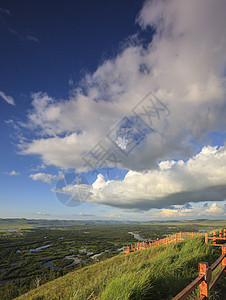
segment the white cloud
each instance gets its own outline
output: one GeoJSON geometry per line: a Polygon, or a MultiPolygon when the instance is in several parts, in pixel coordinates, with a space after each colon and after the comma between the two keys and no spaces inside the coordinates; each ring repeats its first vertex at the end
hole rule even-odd
{"type": "Polygon", "coordinates": [[[193,216],[191,217],[195,218],[194,211],[191,209],[187,209],[183,210],[179,209],[170,209],[164,208],[166,209],[161,209],[161,211],[160,212],[153,215],[152,217],[155,218],[169,219],[174,218],[174,219],[181,218],[186,218],[190,216],[193,216]]]}
{"type": "Polygon", "coordinates": [[[29,41],[34,41],[32,42],[40,43],[40,40],[36,37],[29,35],[27,35],[25,39],[29,41]]]}
{"type": "Polygon", "coordinates": [[[207,209],[203,211],[203,214],[206,215],[217,215],[221,214],[221,216],[224,212],[224,211],[223,207],[221,207],[217,206],[217,203],[213,203],[210,208],[207,209]]]}
{"type": "Polygon", "coordinates": [[[13,170],[9,173],[7,173],[11,176],[15,176],[20,175],[20,173],[15,171],[16,170],[13,170]]]}
{"type": "Polygon", "coordinates": [[[39,164],[41,165],[38,165],[34,168],[30,170],[32,171],[39,171],[40,169],[44,169],[47,167],[43,164],[39,164]]]}
{"type": "Polygon", "coordinates": [[[122,221],[122,216],[119,214],[112,213],[110,214],[105,215],[105,218],[113,219],[113,220],[117,219],[121,219],[122,221]]]}
{"type": "Polygon", "coordinates": [[[41,211],[36,212],[36,215],[41,216],[46,216],[50,215],[46,213],[41,211]]]}
{"type": "Polygon", "coordinates": [[[80,212],[79,214],[73,215],[79,217],[85,217],[83,218],[90,217],[94,217],[94,215],[92,214],[82,213],[80,212]]]}
{"type": "Polygon", "coordinates": [[[189,207],[177,205],[172,208],[164,208],[155,213],[151,216],[151,218],[158,219],[189,219],[195,219],[208,216],[214,218],[212,217],[224,218],[225,214],[225,200],[223,204],[220,202],[216,203],[205,203],[203,206],[203,203],[198,203],[198,205],[189,205],[189,207]],[[207,205],[208,207],[209,208],[204,209],[207,205]]]}
{"type": "Polygon", "coordinates": [[[11,16],[11,12],[7,9],[3,8],[0,8],[0,12],[6,15],[11,16]]]}
{"type": "Polygon", "coordinates": [[[70,77],[70,78],[68,82],[69,86],[69,87],[73,88],[74,86],[74,82],[71,76],[70,77]]]}
{"type": "Polygon", "coordinates": [[[15,36],[21,41],[25,41],[38,43],[41,41],[38,38],[31,35],[24,35],[22,32],[22,34],[15,30],[16,29],[8,28],[8,30],[10,33],[11,34],[15,36]]]}
{"type": "Polygon", "coordinates": [[[51,184],[52,182],[52,180],[56,180],[60,178],[61,175],[62,177],[62,175],[60,172],[58,175],[54,175],[46,173],[35,173],[37,174],[33,174],[29,175],[29,177],[36,181],[36,180],[40,180],[46,183],[51,184]]]}
{"type": "Polygon", "coordinates": [[[9,104],[14,105],[15,105],[15,103],[14,99],[10,96],[6,95],[3,91],[0,91],[0,95],[3,99],[4,100],[9,104]]]}
{"type": "MultiPolygon", "coordinates": [[[[86,189],[90,191],[90,196],[86,199],[89,202],[113,206],[123,208],[146,210],[153,208],[163,208],[173,204],[181,205],[189,202],[212,201],[222,201],[226,199],[226,146],[218,148],[209,146],[203,148],[200,153],[185,162],[180,161],[168,162],[161,162],[158,170],[151,170],[144,172],[129,171],[123,180],[117,180],[105,181],[104,176],[100,173],[91,187],[87,185],[86,189]],[[161,167],[167,164],[167,167],[161,167]]],[[[68,185],[61,192],[74,194],[78,192],[78,185],[68,185]]],[[[175,214],[175,211],[165,210],[164,213],[170,213],[175,214]]],[[[182,214],[187,213],[189,210],[179,212],[182,214]]]]}
{"type": "MultiPolygon", "coordinates": [[[[147,30],[150,25],[157,30],[152,42],[143,46],[138,33],[131,43],[127,43],[122,51],[114,58],[107,60],[92,74],[87,74],[69,99],[57,100],[42,92],[32,94],[32,108],[28,114],[28,122],[21,125],[32,130],[36,135],[34,139],[20,142],[21,154],[39,155],[45,165],[53,165],[64,168],[74,168],[78,171],[87,170],[81,157],[87,157],[87,153],[101,141],[106,149],[117,157],[117,167],[130,170],[122,181],[105,181],[101,174],[91,188],[92,196],[90,202],[125,208],[149,209],[153,207],[163,208],[171,204],[179,204],[191,201],[220,201],[226,198],[225,176],[226,172],[226,147],[202,147],[211,144],[208,133],[219,132],[225,133],[226,123],[226,93],[225,89],[226,43],[225,35],[226,21],[225,14],[226,2],[222,0],[182,0],[158,1],[154,0],[145,2],[137,20],[143,30],[147,30]],[[131,123],[135,121],[133,108],[137,106],[149,90],[151,91],[162,101],[165,111],[160,110],[151,117],[153,131],[145,135],[145,139],[126,156],[121,152],[128,149],[131,140],[127,135],[119,134],[124,128],[117,125],[126,116],[131,123]],[[111,133],[115,138],[115,144],[107,137],[111,133]],[[202,151],[198,153],[201,146],[202,151]]],[[[50,183],[54,175],[39,173],[31,175],[34,180],[41,180],[50,183]]],[[[169,209],[166,209],[163,214],[176,214],[169,209]]],[[[73,193],[73,186],[67,186],[68,192],[73,193]]],[[[180,214],[190,213],[180,210],[180,214]]],[[[140,124],[134,124],[141,130],[140,124]]],[[[143,114],[141,118],[147,122],[143,114]]],[[[139,109],[143,109],[142,103],[139,109]]]]}
{"type": "Polygon", "coordinates": [[[38,43],[40,42],[38,38],[34,36],[29,34],[27,35],[24,33],[20,33],[16,30],[12,28],[11,29],[10,22],[6,19],[9,19],[9,17],[12,17],[10,10],[4,8],[0,8],[0,22],[5,23],[3,24],[8,26],[6,26],[7,28],[9,33],[15,36],[21,41],[30,41],[38,43]],[[5,18],[6,17],[8,18],[5,18]]]}
{"type": "MultiPolygon", "coordinates": [[[[168,161],[161,161],[159,164],[159,168],[162,170],[166,170],[172,168],[172,167],[176,162],[172,160],[171,161],[167,160],[168,161]]],[[[180,164],[183,164],[183,161],[180,161],[180,164]]]]}
{"type": "MultiPolygon", "coordinates": [[[[156,33],[151,43],[144,48],[139,38],[126,46],[115,58],[107,60],[92,74],[87,74],[83,79],[78,89],[74,90],[74,95],[66,100],[57,100],[41,92],[32,94],[32,100],[33,107],[28,116],[28,123],[23,125],[28,127],[37,133],[36,139],[21,144],[23,154],[38,154],[46,164],[67,168],[72,167],[82,171],[84,164],[82,156],[93,148],[99,141],[103,142],[106,148],[117,154],[121,162],[118,167],[138,171],[143,171],[158,167],[158,161],[171,159],[177,157],[184,159],[191,157],[198,149],[195,144],[208,144],[208,132],[224,130],[226,126],[225,84],[226,44],[225,34],[226,20],[224,14],[226,7],[225,1],[218,0],[214,2],[210,0],[190,1],[160,1],[146,1],[137,21],[145,29],[152,24],[156,29],[156,33]],[[170,114],[160,111],[160,118],[152,117],[154,132],[147,134],[142,144],[125,157],[106,136],[125,116],[130,119],[134,114],[132,110],[150,90],[171,110],[170,114]]],[[[129,139],[124,136],[116,136],[115,142],[124,150],[128,149],[129,139]]]]}

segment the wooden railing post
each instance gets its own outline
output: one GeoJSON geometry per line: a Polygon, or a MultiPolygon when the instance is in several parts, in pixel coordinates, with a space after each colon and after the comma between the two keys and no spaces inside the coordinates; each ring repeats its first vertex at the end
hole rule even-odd
{"type": "Polygon", "coordinates": [[[219,237],[222,238],[222,229],[220,229],[219,232],[219,237]]]}
{"type": "Polygon", "coordinates": [[[177,234],[176,232],[175,237],[176,243],[177,241],[177,234]]]}
{"type": "Polygon", "coordinates": [[[226,229],[224,229],[224,239],[226,239],[226,229]]]}
{"type": "Polygon", "coordinates": [[[225,255],[224,259],[222,261],[222,268],[225,268],[224,273],[225,277],[226,275],[226,246],[222,246],[222,255],[225,255]]]}
{"type": "MultiPolygon", "coordinates": [[[[208,300],[208,288],[207,283],[205,280],[201,282],[199,286],[200,296],[201,299],[204,295],[208,300]]],[[[208,267],[208,263],[206,262],[201,262],[203,263],[199,263],[199,277],[203,276],[201,275],[206,275],[206,274],[208,267]]]]}
{"type": "Polygon", "coordinates": [[[205,236],[205,243],[208,244],[208,233],[206,233],[205,236]]]}
{"type": "Polygon", "coordinates": [[[216,242],[216,233],[217,232],[213,231],[213,243],[215,246],[216,242]]]}
{"type": "Polygon", "coordinates": [[[202,262],[200,263],[199,264],[199,277],[203,276],[203,275],[205,276],[203,281],[201,282],[199,286],[200,294],[200,299],[203,299],[203,296],[205,297],[204,299],[208,299],[209,293],[209,284],[211,279],[212,273],[211,268],[208,267],[208,262],[202,262]]]}

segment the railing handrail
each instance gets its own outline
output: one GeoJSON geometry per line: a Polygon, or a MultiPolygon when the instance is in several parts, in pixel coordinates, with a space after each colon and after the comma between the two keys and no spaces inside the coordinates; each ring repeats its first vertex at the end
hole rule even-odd
{"type": "Polygon", "coordinates": [[[226,245],[222,246],[222,255],[213,263],[211,267],[208,267],[208,263],[206,262],[199,263],[199,277],[198,277],[171,300],[182,300],[187,298],[195,289],[199,284],[200,294],[199,300],[204,299],[208,299],[209,295],[209,291],[211,291],[219,279],[226,270],[226,245]],[[213,279],[212,278],[212,272],[222,261],[222,267],[218,273],[217,273],[213,279]]]}
{"type": "Polygon", "coordinates": [[[205,235],[205,242],[207,245],[209,240],[213,240],[213,246],[222,246],[222,244],[217,244],[216,241],[219,240],[223,241],[224,239],[226,242],[226,229],[222,230],[223,229],[219,229],[208,233],[192,232],[182,232],[176,233],[165,238],[158,240],[149,242],[148,244],[143,241],[142,243],[137,243],[133,245],[129,246],[123,246],[123,253],[127,253],[141,249],[148,248],[154,246],[159,246],[163,244],[168,244],[174,242],[182,241],[186,238],[198,236],[206,234],[205,235]],[[216,232],[219,232],[219,238],[216,234],[216,232]],[[210,234],[214,234],[211,237],[210,234]]]}
{"type": "Polygon", "coordinates": [[[213,240],[213,245],[216,246],[221,246],[221,245],[216,243],[217,240],[226,240],[226,229],[223,230],[221,229],[217,230],[216,232],[216,230],[212,231],[213,232],[207,233],[205,235],[205,242],[207,245],[209,240],[213,240]],[[219,236],[216,235],[216,233],[217,231],[219,232],[219,236]],[[210,236],[211,235],[213,236],[210,236]]]}
{"type": "Polygon", "coordinates": [[[169,243],[182,241],[186,238],[204,235],[206,233],[194,232],[179,232],[162,239],[153,241],[150,241],[147,243],[143,241],[144,242],[139,242],[133,245],[132,244],[129,246],[123,246],[123,253],[127,253],[141,249],[149,248],[153,246],[159,246],[163,244],[169,244],[169,243]]]}
{"type": "Polygon", "coordinates": [[[175,300],[182,300],[187,298],[185,297],[188,297],[195,289],[204,279],[204,275],[200,276],[202,277],[198,277],[184,289],[172,299],[175,300]]]}
{"type": "Polygon", "coordinates": [[[207,245],[209,240],[213,240],[213,246],[222,246],[222,255],[208,268],[208,262],[199,262],[199,276],[171,300],[181,300],[185,299],[194,291],[197,286],[199,286],[200,294],[199,300],[208,299],[209,293],[213,288],[224,272],[226,276],[226,244],[216,244],[216,240],[226,240],[226,229],[220,229],[208,233],[180,232],[166,237],[166,238],[158,240],[154,242],[153,241],[146,244],[145,242],[139,243],[139,242],[134,245],[123,247],[123,253],[129,253],[129,252],[147,248],[154,246],[159,246],[163,244],[168,244],[174,242],[182,241],[186,238],[197,236],[205,234],[205,242],[207,245]],[[218,272],[212,280],[212,273],[217,267],[222,261],[222,268],[218,272]],[[218,230],[219,232],[219,236],[215,235],[218,230]],[[208,235],[213,234],[213,237],[208,235]]]}

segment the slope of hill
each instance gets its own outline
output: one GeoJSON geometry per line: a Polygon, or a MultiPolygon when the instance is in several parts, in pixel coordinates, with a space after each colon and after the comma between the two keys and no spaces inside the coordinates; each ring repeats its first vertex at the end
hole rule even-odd
{"type": "MultiPolygon", "coordinates": [[[[197,238],[189,239],[176,244],[165,245],[142,250],[124,255],[122,253],[112,258],[106,260],[73,272],[37,288],[17,298],[19,300],[33,299],[31,300],[52,299],[77,299],[81,300],[96,299],[106,300],[113,299],[171,299],[194,279],[198,276],[198,263],[201,261],[208,261],[210,265],[221,255],[221,249],[205,244],[203,236],[197,238]]],[[[221,282],[225,281],[224,277],[221,282]]],[[[216,294],[216,287],[214,294],[216,294]]]]}

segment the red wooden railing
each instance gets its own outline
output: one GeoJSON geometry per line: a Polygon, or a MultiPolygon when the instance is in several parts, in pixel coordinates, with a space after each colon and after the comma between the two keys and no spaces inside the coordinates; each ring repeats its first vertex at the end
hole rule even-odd
{"type": "MultiPolygon", "coordinates": [[[[217,240],[222,241],[226,241],[226,229],[209,232],[211,233],[205,233],[205,242],[208,245],[209,240],[213,240],[212,246],[222,246],[222,255],[215,261],[211,267],[208,267],[208,262],[199,262],[199,276],[190,284],[171,300],[181,300],[185,299],[199,286],[200,295],[199,300],[209,299],[209,293],[213,288],[221,276],[224,274],[226,275],[226,244],[217,244],[217,240]],[[222,261],[222,266],[214,278],[212,280],[212,273],[217,267],[222,261]]],[[[139,243],[129,246],[123,247],[123,253],[127,253],[141,249],[149,248],[153,246],[159,246],[164,244],[168,244],[174,242],[182,241],[186,238],[188,238],[203,235],[204,233],[184,232],[180,232],[159,240],[146,243],[146,242],[139,243]]]]}
{"type": "Polygon", "coordinates": [[[176,233],[165,238],[158,240],[146,242],[139,242],[133,245],[132,244],[129,246],[123,246],[123,253],[127,253],[135,251],[142,249],[150,248],[150,247],[163,245],[164,244],[168,244],[177,242],[182,241],[187,238],[199,236],[204,234],[205,233],[189,232],[179,232],[181,233],[176,233]]]}
{"type": "Polygon", "coordinates": [[[209,232],[211,233],[206,233],[205,236],[205,243],[208,244],[209,240],[213,240],[213,241],[212,245],[215,246],[222,246],[222,244],[217,244],[217,240],[224,241],[226,241],[226,229],[222,230],[221,228],[220,230],[209,232]]]}
{"type": "Polygon", "coordinates": [[[208,267],[208,262],[203,262],[199,263],[199,276],[189,285],[171,300],[182,300],[187,298],[195,289],[195,288],[199,286],[200,295],[199,300],[201,300],[208,299],[209,295],[209,293],[213,288],[223,273],[226,275],[226,247],[224,244],[222,247],[222,255],[213,263],[211,267],[208,267]],[[212,273],[221,262],[222,262],[222,266],[220,270],[218,272],[212,280],[212,273]]]}

